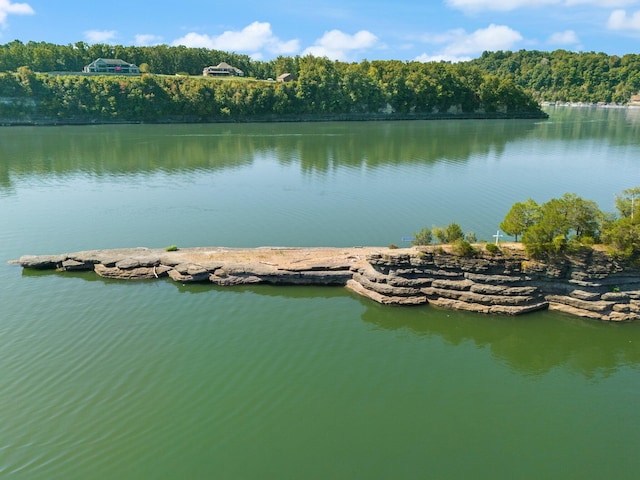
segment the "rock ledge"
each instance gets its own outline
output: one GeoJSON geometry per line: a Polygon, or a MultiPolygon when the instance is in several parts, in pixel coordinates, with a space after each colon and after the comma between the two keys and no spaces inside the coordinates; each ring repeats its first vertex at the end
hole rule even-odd
{"type": "Polygon", "coordinates": [[[343,285],[356,293],[382,304],[411,305],[431,304],[445,308],[465,310],[489,314],[517,315],[548,308],[583,317],[611,321],[630,321],[640,319],[640,270],[620,264],[603,252],[595,250],[579,255],[563,257],[550,264],[527,259],[520,248],[504,246],[502,255],[495,256],[481,255],[472,258],[456,256],[441,247],[417,247],[405,249],[392,249],[376,247],[322,248],[261,247],[250,249],[215,247],[186,248],[171,253],[161,249],[137,248],[87,251],[56,255],[26,255],[13,262],[30,269],[56,269],[60,271],[90,270],[103,277],[133,280],[153,279],[167,277],[180,283],[208,282],[222,286],[262,283],[304,285],[343,285]]]}

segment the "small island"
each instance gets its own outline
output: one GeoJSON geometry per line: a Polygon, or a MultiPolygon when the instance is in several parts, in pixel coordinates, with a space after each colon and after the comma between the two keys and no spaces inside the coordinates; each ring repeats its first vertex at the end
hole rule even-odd
{"type": "Polygon", "coordinates": [[[419,246],[403,249],[374,247],[326,248],[264,247],[244,249],[240,248],[208,247],[177,249],[155,249],[143,248],[88,251],[55,255],[27,255],[13,262],[25,268],[38,269],[55,269],[62,272],[90,270],[105,278],[133,280],[152,280],[167,277],[182,284],[201,282],[222,286],[256,284],[293,285],[338,285],[379,303],[391,305],[428,305],[490,314],[517,315],[544,309],[553,309],[582,317],[617,322],[640,320],[640,269],[616,260],[604,251],[593,249],[580,253],[558,257],[552,262],[535,261],[526,255],[520,243],[501,244],[500,254],[478,253],[472,257],[459,255],[449,246],[419,246]]]}
{"type": "Polygon", "coordinates": [[[431,304],[439,307],[491,314],[517,315],[544,309],[552,309],[583,317],[615,322],[640,320],[640,212],[635,203],[640,187],[634,187],[616,196],[617,215],[603,213],[594,202],[569,193],[539,205],[532,199],[514,204],[499,227],[514,237],[522,236],[522,242],[500,243],[500,230],[494,235],[495,243],[477,242],[472,232],[465,233],[455,221],[446,227],[425,227],[412,238],[413,247],[400,249],[395,245],[380,247],[323,248],[281,247],[240,248],[208,247],[180,249],[175,245],[162,249],[143,248],[87,251],[54,255],[26,255],[12,262],[31,269],[55,269],[62,272],[91,270],[105,278],[142,280],[166,277],[181,283],[207,282],[220,286],[253,284],[300,285],[340,285],[379,303],[394,305],[416,305],[431,304]],[[433,245],[434,236],[440,243],[433,245]]]}

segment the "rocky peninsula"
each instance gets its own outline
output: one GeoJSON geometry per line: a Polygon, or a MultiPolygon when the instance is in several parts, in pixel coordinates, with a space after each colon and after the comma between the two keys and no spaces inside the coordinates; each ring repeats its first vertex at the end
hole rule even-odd
{"type": "Polygon", "coordinates": [[[26,268],[65,271],[92,270],[101,277],[132,280],[168,278],[180,283],[207,282],[221,286],[265,283],[284,285],[342,285],[356,293],[382,304],[399,305],[431,304],[439,307],[491,314],[517,315],[544,309],[553,309],[582,317],[610,321],[631,321],[640,319],[640,269],[620,262],[597,249],[560,257],[547,262],[536,261],[527,257],[519,244],[505,244],[497,256],[484,252],[471,257],[454,255],[445,245],[396,249],[374,247],[324,248],[269,247],[249,248],[198,247],[167,251],[163,249],[138,248],[88,251],[55,255],[26,255],[12,262],[26,268]]]}

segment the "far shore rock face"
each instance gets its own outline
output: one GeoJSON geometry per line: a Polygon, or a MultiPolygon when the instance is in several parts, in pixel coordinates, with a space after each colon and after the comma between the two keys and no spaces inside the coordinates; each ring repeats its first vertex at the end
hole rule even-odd
{"type": "Polygon", "coordinates": [[[208,282],[221,286],[263,283],[303,285],[343,285],[356,293],[382,304],[405,305],[430,304],[441,307],[490,314],[517,315],[548,308],[583,317],[611,321],[628,321],[640,319],[640,270],[619,263],[604,253],[596,250],[546,263],[529,260],[519,247],[505,245],[500,256],[480,255],[471,258],[457,256],[438,247],[395,249],[371,247],[333,248],[305,248],[263,247],[251,249],[235,249],[216,247],[183,249],[173,252],[144,248],[87,251],[58,255],[24,256],[15,262],[25,268],[67,271],[90,270],[106,278],[141,280],[168,277],[179,283],[208,282]]]}

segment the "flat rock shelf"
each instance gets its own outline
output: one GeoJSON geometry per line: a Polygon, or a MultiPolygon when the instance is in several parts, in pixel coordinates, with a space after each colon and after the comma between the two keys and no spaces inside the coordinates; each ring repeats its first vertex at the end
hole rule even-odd
{"type": "Polygon", "coordinates": [[[609,321],[632,321],[640,319],[640,271],[636,267],[625,265],[596,249],[543,262],[527,258],[519,244],[504,244],[499,255],[491,255],[477,247],[479,253],[471,258],[456,255],[446,246],[434,246],[393,249],[381,247],[269,247],[247,248],[207,247],[187,248],[170,251],[163,249],[137,248],[94,250],[55,255],[26,255],[12,262],[26,268],[65,271],[91,270],[102,277],[118,279],[143,280],[168,277],[179,283],[208,282],[221,286],[265,283],[284,285],[341,285],[376,302],[393,305],[416,305],[431,304],[439,307],[491,314],[516,315],[548,308],[587,318],[609,321]]]}

